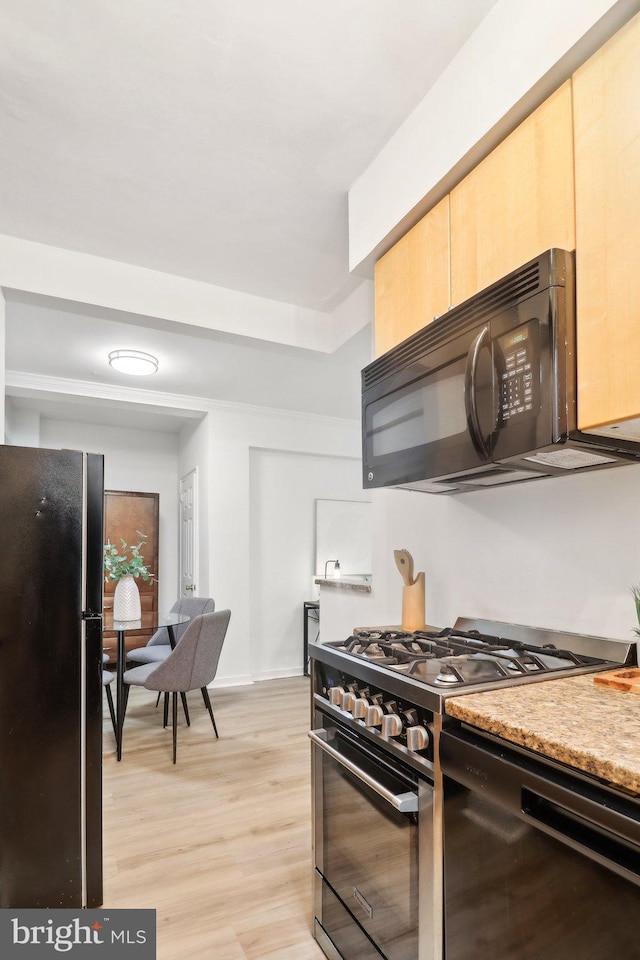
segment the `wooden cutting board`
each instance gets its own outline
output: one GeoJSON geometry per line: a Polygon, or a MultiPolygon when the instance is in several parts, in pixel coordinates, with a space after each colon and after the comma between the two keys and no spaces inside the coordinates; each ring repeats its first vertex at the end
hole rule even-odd
{"type": "Polygon", "coordinates": [[[620,691],[640,694],[640,668],[625,668],[614,671],[595,675],[593,679],[596,684],[600,684],[620,691]]]}

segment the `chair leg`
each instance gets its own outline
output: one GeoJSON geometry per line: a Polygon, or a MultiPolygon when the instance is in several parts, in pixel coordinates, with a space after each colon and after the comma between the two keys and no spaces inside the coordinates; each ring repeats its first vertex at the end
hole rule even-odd
{"type": "Polygon", "coordinates": [[[113,698],[111,690],[108,684],[105,688],[107,697],[108,706],[110,714],[114,735],[117,741],[117,728],[115,712],[113,698]]]}
{"type": "Polygon", "coordinates": [[[160,701],[161,693],[162,692],[158,692],[156,703],[156,709],[158,706],[160,701]]]}
{"type": "Polygon", "coordinates": [[[124,686],[123,715],[123,723],[126,716],[126,713],[128,702],[130,690],[130,685],[125,682],[124,686]]]}
{"type": "Polygon", "coordinates": [[[186,693],[181,692],[180,696],[182,701],[183,709],[187,725],[190,726],[190,719],[189,712],[187,704],[186,693]]]}
{"type": "Polygon", "coordinates": [[[201,691],[205,705],[209,712],[212,722],[216,738],[219,738],[214,716],[210,699],[207,687],[205,686],[201,688],[201,691]]]}
{"type": "Polygon", "coordinates": [[[173,764],[176,764],[177,750],[177,692],[172,692],[172,714],[173,736],[173,764]]]}
{"type": "MultiPolygon", "coordinates": [[[[181,693],[182,704],[187,725],[190,726],[190,717],[185,693],[181,693]]],[[[169,695],[166,691],[164,694],[164,714],[163,727],[166,727],[168,723],[168,711],[169,695]]],[[[159,692],[158,696],[160,696],[159,692]]]]}

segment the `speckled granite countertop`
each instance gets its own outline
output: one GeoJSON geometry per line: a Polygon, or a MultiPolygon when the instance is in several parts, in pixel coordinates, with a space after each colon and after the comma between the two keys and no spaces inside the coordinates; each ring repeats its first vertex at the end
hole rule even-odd
{"type": "Polygon", "coordinates": [[[446,713],[509,741],[593,775],[640,796],[640,694],[613,690],[594,683],[593,674],[549,680],[519,686],[450,698],[446,702],[446,713]]]}

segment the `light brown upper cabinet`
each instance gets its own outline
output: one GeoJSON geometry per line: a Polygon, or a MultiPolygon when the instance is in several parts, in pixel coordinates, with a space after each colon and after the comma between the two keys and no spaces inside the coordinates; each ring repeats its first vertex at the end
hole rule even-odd
{"type": "Polygon", "coordinates": [[[386,253],[375,265],[375,354],[379,356],[427,324],[436,316],[446,312],[450,303],[449,290],[449,198],[445,197],[386,253]]]}
{"type": "Polygon", "coordinates": [[[576,259],[578,339],[578,424],[581,430],[640,416],[640,268],[638,261],[640,234],[640,18],[638,14],[578,70],[574,77],[574,108],[576,184],[576,259]]]}
{"type": "Polygon", "coordinates": [[[457,305],[488,285],[501,278],[547,249],[554,246],[570,250],[575,249],[575,228],[571,81],[567,81],[483,160],[451,193],[451,304],[457,305]]]}
{"type": "Polygon", "coordinates": [[[575,249],[574,172],[571,81],[567,81],[483,160],[461,183],[388,251],[375,266],[375,342],[377,357],[440,315],[549,248],[575,249]]]}

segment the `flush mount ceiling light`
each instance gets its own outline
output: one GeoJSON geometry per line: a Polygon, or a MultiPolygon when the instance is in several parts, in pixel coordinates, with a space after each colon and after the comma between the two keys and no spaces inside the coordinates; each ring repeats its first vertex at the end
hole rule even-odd
{"type": "Polygon", "coordinates": [[[158,371],[158,360],[150,354],[144,352],[133,350],[123,349],[121,350],[115,350],[109,353],[109,364],[117,371],[131,375],[139,376],[152,374],[158,371]]]}

